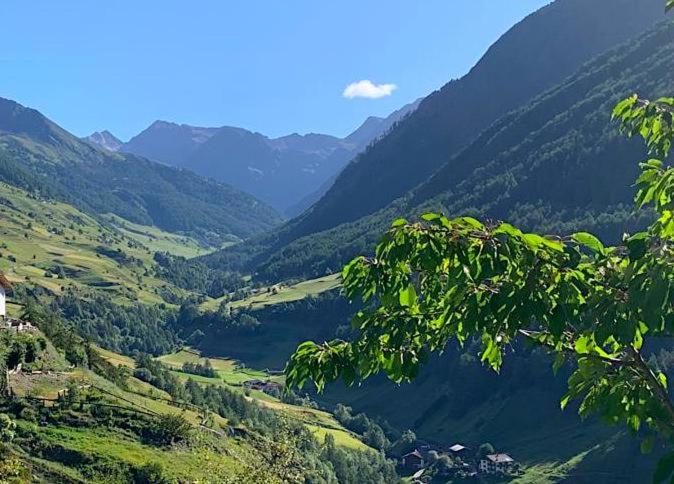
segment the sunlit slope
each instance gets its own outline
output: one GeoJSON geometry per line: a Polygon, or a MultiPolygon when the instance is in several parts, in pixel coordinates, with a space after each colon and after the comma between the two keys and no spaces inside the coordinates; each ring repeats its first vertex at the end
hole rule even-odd
{"type": "Polygon", "coordinates": [[[13,282],[35,284],[57,295],[69,287],[101,291],[108,294],[118,302],[139,300],[143,302],[158,303],[163,302],[157,293],[167,283],[153,277],[150,270],[154,251],[160,247],[164,250],[185,255],[194,255],[204,251],[193,238],[166,233],[155,227],[124,224],[116,218],[105,224],[67,204],[39,198],[15,187],[0,182],[0,267],[13,282]]]}

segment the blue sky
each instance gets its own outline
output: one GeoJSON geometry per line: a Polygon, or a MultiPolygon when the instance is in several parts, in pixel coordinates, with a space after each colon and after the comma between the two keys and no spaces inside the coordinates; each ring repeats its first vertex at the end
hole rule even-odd
{"type": "Polygon", "coordinates": [[[0,5],[3,27],[0,31],[0,95],[38,109],[71,132],[81,136],[95,130],[108,129],[125,140],[158,119],[205,126],[234,125],[276,136],[292,133],[319,132],[343,136],[359,125],[369,115],[384,115],[466,73],[492,43],[512,25],[550,0],[190,0],[122,0],[105,2],[77,0],[4,0],[0,5]],[[372,81],[351,87],[344,97],[346,87],[361,80],[372,81]]]}

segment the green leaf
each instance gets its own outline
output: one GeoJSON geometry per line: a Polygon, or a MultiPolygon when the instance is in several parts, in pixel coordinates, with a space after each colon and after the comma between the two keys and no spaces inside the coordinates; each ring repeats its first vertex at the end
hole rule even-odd
{"type": "Polygon", "coordinates": [[[641,441],[640,448],[642,454],[647,454],[651,453],[655,443],[655,439],[651,434],[641,441]]]}
{"type": "Polygon", "coordinates": [[[417,301],[417,296],[416,291],[413,285],[409,284],[408,286],[399,292],[399,299],[400,305],[406,307],[410,307],[415,305],[417,301]]]}
{"type": "Polygon", "coordinates": [[[581,336],[576,340],[575,345],[575,351],[579,354],[588,354],[590,350],[591,343],[589,338],[586,336],[581,336]]]}
{"type": "Polygon", "coordinates": [[[658,484],[668,479],[674,471],[674,453],[669,453],[660,459],[657,465],[653,478],[653,483],[658,484]]]}
{"type": "Polygon", "coordinates": [[[626,245],[629,253],[630,260],[635,261],[641,259],[646,253],[648,248],[647,241],[648,233],[642,232],[631,237],[626,241],[626,245]]]}
{"type": "Polygon", "coordinates": [[[595,236],[589,233],[585,232],[579,232],[572,235],[572,239],[577,243],[586,247],[596,253],[602,254],[602,255],[606,253],[606,249],[599,239],[595,236]]]}
{"type": "Polygon", "coordinates": [[[442,215],[434,213],[427,213],[423,215],[422,216],[421,218],[426,221],[434,221],[441,218],[443,216],[442,215]]]}
{"type": "Polygon", "coordinates": [[[666,7],[666,12],[670,11],[673,7],[674,9],[674,0],[667,0],[666,7]]]}
{"type": "Polygon", "coordinates": [[[395,228],[404,226],[408,224],[408,222],[407,220],[403,218],[399,218],[399,219],[394,220],[391,225],[391,227],[395,228]]]}

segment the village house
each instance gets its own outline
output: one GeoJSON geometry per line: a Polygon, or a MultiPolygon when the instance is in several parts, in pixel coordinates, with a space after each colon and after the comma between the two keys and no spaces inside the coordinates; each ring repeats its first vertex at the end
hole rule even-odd
{"type": "Polygon", "coordinates": [[[516,471],[517,465],[513,458],[506,454],[489,454],[482,458],[479,463],[479,471],[488,474],[509,474],[516,471]]]}
{"type": "Polygon", "coordinates": [[[425,464],[424,458],[419,450],[415,450],[411,452],[402,456],[401,461],[401,466],[406,469],[411,470],[415,470],[423,468],[425,464]]]}
{"type": "Polygon", "coordinates": [[[267,394],[274,394],[282,392],[284,386],[280,383],[272,381],[254,380],[250,380],[243,383],[245,389],[261,391],[267,394]]]}
{"type": "Polygon", "coordinates": [[[15,319],[10,320],[6,321],[6,329],[18,332],[29,331],[35,331],[38,329],[29,322],[15,319]]]}
{"type": "Polygon", "coordinates": [[[3,273],[0,272],[0,318],[4,319],[6,316],[6,298],[8,293],[12,290],[12,286],[10,282],[3,273]]]}
{"type": "Polygon", "coordinates": [[[467,447],[457,443],[449,447],[449,454],[453,457],[465,458],[468,454],[470,449],[467,447]]]}

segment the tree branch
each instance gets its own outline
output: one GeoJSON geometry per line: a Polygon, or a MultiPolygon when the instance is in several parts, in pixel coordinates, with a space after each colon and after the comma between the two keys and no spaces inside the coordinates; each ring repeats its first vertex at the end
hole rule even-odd
{"type": "Polygon", "coordinates": [[[641,355],[632,345],[627,345],[627,352],[637,368],[645,378],[649,386],[663,406],[667,412],[670,418],[670,425],[674,427],[674,407],[666,389],[643,359],[641,355]]]}

